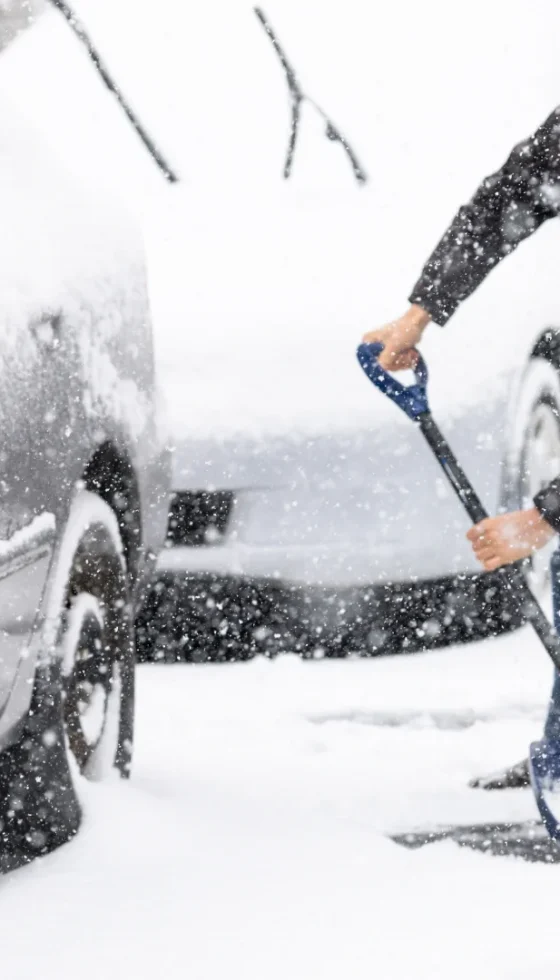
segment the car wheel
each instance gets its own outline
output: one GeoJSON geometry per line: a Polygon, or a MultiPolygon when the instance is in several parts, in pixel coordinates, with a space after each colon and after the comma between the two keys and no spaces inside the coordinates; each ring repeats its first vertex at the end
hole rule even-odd
{"type": "MultiPolygon", "coordinates": [[[[560,473],[560,380],[557,370],[548,362],[540,358],[534,358],[530,363],[524,376],[516,422],[518,455],[515,505],[521,508],[530,507],[536,493],[560,473]]],[[[549,588],[549,566],[551,555],[556,546],[554,538],[550,545],[535,554],[526,564],[527,580],[538,598],[545,598],[549,588]]]]}
{"type": "Polygon", "coordinates": [[[134,630],[128,578],[117,519],[110,507],[96,495],[83,490],[74,503],[50,581],[42,653],[37,669],[29,714],[18,742],[0,757],[0,870],[8,870],[50,851],[71,838],[79,828],[81,812],[76,786],[81,776],[97,780],[115,770],[123,777],[129,776],[132,752],[134,700],[134,630]]]}
{"type": "Polygon", "coordinates": [[[91,778],[101,778],[115,767],[123,777],[129,776],[133,738],[134,674],[134,640],[132,610],[127,573],[119,538],[115,540],[116,519],[108,506],[99,501],[95,508],[100,512],[99,503],[107,511],[104,523],[95,523],[84,535],[72,561],[60,623],[60,635],[57,645],[62,655],[63,720],[67,747],[81,774],[91,778]]]}

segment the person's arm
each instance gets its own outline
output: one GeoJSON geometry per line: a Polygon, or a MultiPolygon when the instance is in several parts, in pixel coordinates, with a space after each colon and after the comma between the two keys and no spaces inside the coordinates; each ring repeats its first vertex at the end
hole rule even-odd
{"type": "Polygon", "coordinates": [[[558,107],[532,136],[515,147],[501,170],[483,181],[470,202],[458,211],[452,223],[428,260],[409,298],[411,305],[406,313],[385,326],[367,333],[363,339],[367,342],[382,342],[386,347],[379,361],[386,370],[401,370],[413,366],[416,356],[413,349],[420,340],[430,319],[443,326],[461,303],[479,286],[491,270],[526,238],[535,232],[543,222],[560,212],[560,107],[558,107]]]}
{"type": "Polygon", "coordinates": [[[461,208],[429,259],[409,298],[411,304],[422,307],[436,323],[443,326],[463,301],[474,292],[493,268],[546,221],[560,212],[560,107],[558,107],[532,136],[515,147],[501,169],[483,181],[470,202],[461,208]]]}
{"type": "Polygon", "coordinates": [[[551,482],[551,483],[536,494],[533,501],[536,508],[539,513],[553,529],[556,533],[560,533],[560,475],[551,482]]]}

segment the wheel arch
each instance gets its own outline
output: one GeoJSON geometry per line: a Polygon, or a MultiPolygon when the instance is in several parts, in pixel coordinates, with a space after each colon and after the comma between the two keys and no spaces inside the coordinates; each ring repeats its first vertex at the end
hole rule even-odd
{"type": "Polygon", "coordinates": [[[117,518],[122,539],[127,567],[132,578],[136,579],[142,549],[143,535],[140,500],[140,490],[134,467],[129,458],[110,441],[105,441],[97,449],[86,465],[82,477],[84,488],[95,493],[110,506],[117,518]]]}
{"type": "Polygon", "coordinates": [[[541,361],[553,368],[557,378],[554,386],[560,385],[560,327],[551,325],[542,329],[536,337],[528,351],[523,367],[519,370],[515,383],[512,387],[507,408],[506,445],[502,465],[502,474],[499,505],[501,509],[510,510],[516,509],[520,506],[519,493],[519,471],[526,418],[532,401],[536,392],[535,382],[538,388],[540,373],[537,362],[541,361]]]}
{"type": "Polygon", "coordinates": [[[530,353],[530,359],[541,358],[547,361],[560,371],[560,327],[549,326],[543,330],[534,343],[530,353]]]}

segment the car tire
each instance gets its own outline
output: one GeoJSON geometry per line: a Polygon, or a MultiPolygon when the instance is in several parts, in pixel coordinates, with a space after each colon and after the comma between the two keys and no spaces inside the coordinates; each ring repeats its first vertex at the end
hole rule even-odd
{"type": "MultiPolygon", "coordinates": [[[[531,359],[524,374],[519,394],[515,419],[512,450],[514,475],[512,483],[513,494],[508,506],[512,509],[530,507],[536,493],[560,473],[560,376],[558,370],[547,360],[537,357],[531,359]]],[[[549,589],[549,565],[552,552],[557,545],[554,538],[550,545],[524,564],[528,582],[537,596],[544,599],[549,589]]]]}
{"type": "Polygon", "coordinates": [[[81,810],[76,787],[80,777],[99,779],[116,770],[123,778],[130,774],[133,738],[135,657],[133,616],[130,587],[117,519],[110,507],[98,495],[82,490],[74,502],[51,576],[42,645],[29,712],[17,742],[0,756],[0,870],[7,871],[51,851],[74,836],[80,826],[81,810]]]}

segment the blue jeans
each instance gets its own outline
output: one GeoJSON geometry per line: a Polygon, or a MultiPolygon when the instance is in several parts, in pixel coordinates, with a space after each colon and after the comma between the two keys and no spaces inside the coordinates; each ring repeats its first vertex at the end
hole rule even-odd
{"type": "Polygon", "coordinates": [[[560,741],[560,674],[555,670],[554,681],[546,719],[544,729],[544,736],[546,740],[560,741]]]}
{"type": "MultiPolygon", "coordinates": [[[[555,670],[554,680],[544,731],[544,737],[548,740],[560,741],[560,674],[555,670]]],[[[560,547],[552,555],[550,566],[553,603],[554,623],[556,631],[560,636],[560,547]]]]}

